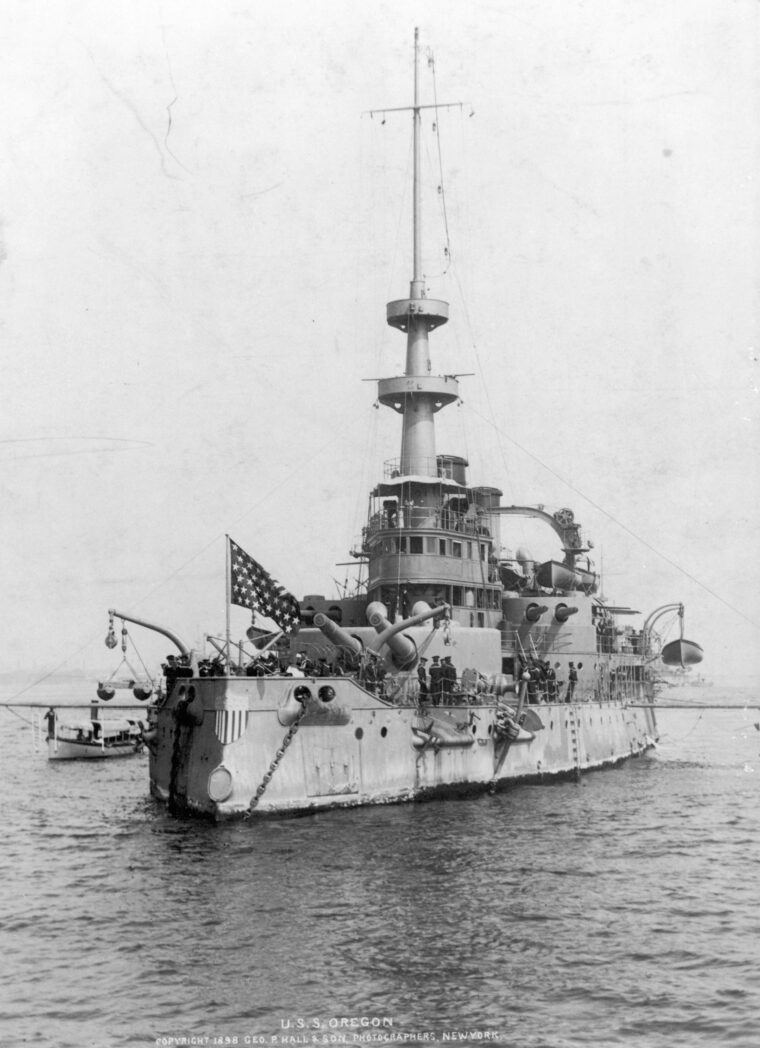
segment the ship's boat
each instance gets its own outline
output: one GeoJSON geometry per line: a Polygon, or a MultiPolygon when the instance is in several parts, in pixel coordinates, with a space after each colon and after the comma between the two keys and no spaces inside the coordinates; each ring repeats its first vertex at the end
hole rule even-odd
{"type": "Polygon", "coordinates": [[[48,759],[53,760],[99,760],[135,756],[144,752],[145,746],[144,734],[149,731],[148,718],[117,717],[101,718],[98,705],[93,703],[90,717],[62,720],[58,709],[51,708],[46,715],[48,759]]]}
{"type": "Polygon", "coordinates": [[[681,638],[664,645],[660,656],[663,663],[668,666],[679,666],[683,667],[700,663],[704,656],[703,648],[697,643],[681,638]]]}
{"type": "Polygon", "coordinates": [[[399,414],[401,424],[400,455],[388,463],[370,495],[367,522],[354,555],[365,580],[360,591],[334,599],[311,593],[298,601],[234,541],[228,544],[229,604],[260,613],[279,628],[273,635],[254,627],[248,645],[216,644],[213,658],[202,658],[170,630],[113,610],[111,615],[158,630],[177,648],[164,665],[165,687],[157,704],[155,736],[149,741],[151,793],[177,812],[200,813],[214,818],[295,813],[493,790],[515,783],[575,775],[643,753],[656,741],[652,675],[641,630],[617,625],[619,615],[637,614],[599,598],[580,526],[571,510],[503,504],[499,488],[470,483],[467,459],[436,449],[435,415],[461,399],[458,377],[434,373],[428,336],[448,321],[448,303],[430,296],[420,270],[420,152],[419,49],[415,33],[415,90],[413,106],[414,249],[409,294],[387,304],[386,323],[406,336],[405,373],[378,380],[377,403],[399,414]],[[527,555],[504,555],[501,526],[513,516],[542,520],[558,538],[563,558],[537,566],[527,555]]]}
{"type": "Polygon", "coordinates": [[[570,566],[556,561],[549,561],[540,565],[536,574],[537,581],[540,586],[551,589],[574,590],[582,590],[590,593],[596,591],[598,584],[598,576],[593,570],[581,568],[577,565],[570,566]]]}

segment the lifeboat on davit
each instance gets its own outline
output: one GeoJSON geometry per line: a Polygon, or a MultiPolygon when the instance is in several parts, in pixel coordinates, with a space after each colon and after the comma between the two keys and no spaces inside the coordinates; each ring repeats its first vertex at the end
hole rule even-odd
{"type": "Polygon", "coordinates": [[[595,592],[597,585],[597,575],[594,571],[580,569],[576,567],[571,568],[557,561],[549,561],[540,565],[536,574],[536,580],[541,587],[549,589],[578,590],[589,592],[595,592]]]}
{"type": "Polygon", "coordinates": [[[671,642],[664,646],[661,653],[661,660],[666,665],[679,665],[683,667],[700,663],[703,658],[703,648],[695,642],[689,641],[682,638],[671,642]]]}

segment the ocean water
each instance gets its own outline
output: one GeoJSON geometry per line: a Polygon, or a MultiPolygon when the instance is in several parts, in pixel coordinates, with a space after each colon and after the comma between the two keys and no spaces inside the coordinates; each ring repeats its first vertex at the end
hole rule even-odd
{"type": "MultiPolygon", "coordinates": [[[[220,825],[174,818],[148,798],[147,756],[102,763],[54,762],[32,749],[31,712],[0,710],[0,756],[3,772],[3,841],[0,853],[0,1044],[73,1048],[193,1044],[495,1044],[517,1048],[588,1046],[747,1046],[760,1045],[760,917],[757,882],[760,855],[760,711],[663,710],[659,715],[660,745],[648,755],[575,782],[523,787],[475,799],[334,812],[296,819],[220,825]]],[[[737,701],[736,691],[710,691],[708,701],[737,701]]],[[[66,697],[66,687],[47,685],[43,700],[66,697]]]]}

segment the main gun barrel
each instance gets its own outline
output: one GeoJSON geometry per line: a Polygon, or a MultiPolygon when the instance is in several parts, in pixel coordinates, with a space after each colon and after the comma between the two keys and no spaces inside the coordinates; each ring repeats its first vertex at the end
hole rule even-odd
{"type": "Polygon", "coordinates": [[[337,647],[342,647],[358,655],[362,652],[363,646],[360,640],[348,633],[344,629],[322,612],[317,612],[313,618],[313,622],[320,630],[327,639],[337,647]]]}
{"type": "Polygon", "coordinates": [[[408,669],[417,662],[417,648],[413,640],[403,635],[403,631],[446,613],[450,606],[445,604],[431,608],[422,602],[414,607],[421,609],[410,617],[392,625],[386,617],[384,604],[373,601],[367,608],[367,619],[378,634],[376,645],[378,651],[386,644],[390,649],[393,663],[399,669],[408,669]]]}

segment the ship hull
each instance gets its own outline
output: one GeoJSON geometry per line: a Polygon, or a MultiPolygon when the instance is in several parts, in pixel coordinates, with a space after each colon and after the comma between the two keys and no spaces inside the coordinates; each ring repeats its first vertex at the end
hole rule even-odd
{"type": "Polygon", "coordinates": [[[192,681],[184,695],[173,695],[158,712],[157,731],[151,754],[151,793],[174,809],[220,820],[234,817],[300,814],[334,808],[393,803],[496,790],[516,783],[579,775],[641,754],[657,741],[653,709],[630,706],[616,701],[543,704],[527,707],[530,729],[522,728],[514,740],[499,734],[500,705],[476,703],[435,708],[389,705],[346,678],[295,682],[286,678],[230,679],[192,681]],[[307,686],[312,695],[306,704],[293,698],[296,686],[307,686]],[[336,694],[327,702],[320,701],[319,692],[326,686],[336,694]]]}

